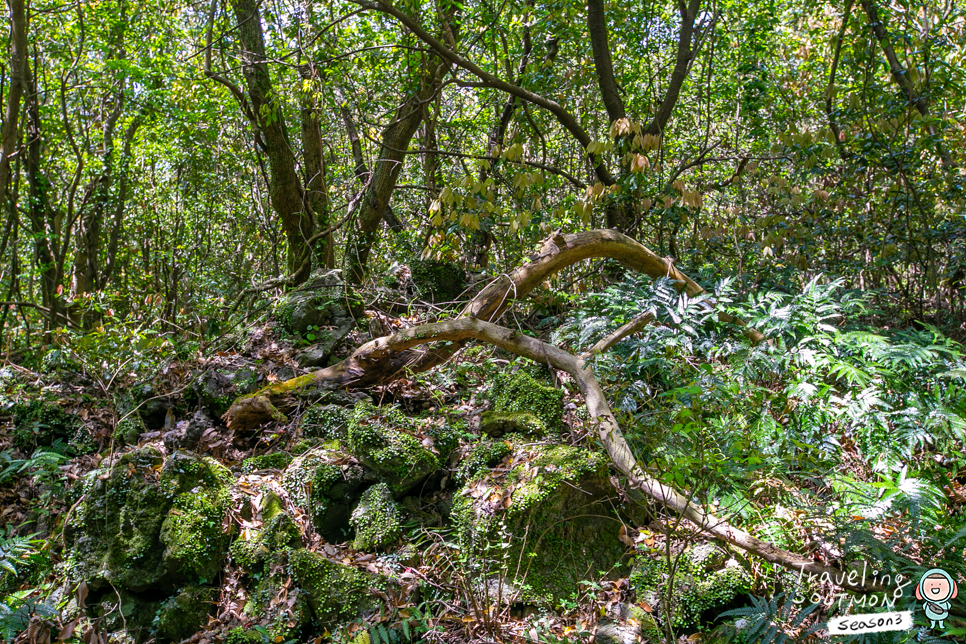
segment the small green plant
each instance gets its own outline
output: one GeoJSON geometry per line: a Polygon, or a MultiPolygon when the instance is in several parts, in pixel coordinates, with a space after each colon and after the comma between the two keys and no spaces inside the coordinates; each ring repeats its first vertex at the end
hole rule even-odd
{"type": "Polygon", "coordinates": [[[820,604],[811,604],[798,610],[794,591],[787,595],[780,594],[769,600],[752,596],[752,606],[739,608],[721,613],[720,618],[739,618],[735,623],[720,629],[728,641],[737,640],[746,644],[781,644],[804,641],[812,634],[824,627],[824,623],[818,623],[806,628],[805,623],[808,617],[819,608],[820,604]]]}

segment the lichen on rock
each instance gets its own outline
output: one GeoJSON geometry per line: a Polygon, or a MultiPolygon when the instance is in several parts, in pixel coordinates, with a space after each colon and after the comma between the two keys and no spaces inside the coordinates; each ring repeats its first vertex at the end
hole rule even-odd
{"type": "Polygon", "coordinates": [[[595,452],[567,445],[528,445],[516,437],[509,437],[513,448],[509,471],[482,470],[466,484],[454,501],[453,516],[464,551],[481,561],[490,560],[484,567],[504,576],[521,600],[551,606],[577,594],[579,581],[597,579],[620,572],[626,549],[618,539],[621,524],[608,500],[613,494],[606,458],[595,452]],[[510,542],[508,553],[487,552],[493,543],[510,542]]]}
{"type": "Polygon", "coordinates": [[[393,498],[392,493],[385,483],[380,483],[371,487],[364,492],[350,518],[350,523],[355,531],[355,539],[353,545],[356,549],[365,551],[382,550],[393,544],[401,536],[402,529],[403,509],[393,498]]]}

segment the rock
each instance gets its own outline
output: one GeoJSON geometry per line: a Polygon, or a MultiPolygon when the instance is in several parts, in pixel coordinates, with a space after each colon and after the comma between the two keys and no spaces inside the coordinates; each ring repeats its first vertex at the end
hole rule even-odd
{"type": "Polygon", "coordinates": [[[401,536],[403,512],[402,507],[394,501],[391,491],[385,483],[380,483],[371,487],[364,492],[350,518],[350,523],[355,530],[354,548],[364,551],[383,550],[394,543],[401,536]]]}
{"type": "Polygon", "coordinates": [[[259,530],[251,530],[242,538],[236,539],[232,544],[230,550],[233,561],[243,570],[249,573],[261,573],[267,561],[285,551],[301,548],[304,543],[299,528],[287,513],[280,511],[269,516],[263,508],[263,528],[259,530]]]}
{"type": "Polygon", "coordinates": [[[540,384],[524,371],[518,371],[513,374],[500,374],[495,378],[491,392],[495,412],[528,412],[539,418],[550,432],[559,432],[562,428],[563,390],[540,384]]]}
{"type": "Polygon", "coordinates": [[[453,302],[459,298],[466,286],[465,273],[456,263],[431,260],[414,260],[409,263],[412,281],[419,295],[435,303],[453,302]]]}
{"type": "Polygon", "coordinates": [[[204,432],[214,426],[214,421],[202,410],[198,410],[189,421],[182,421],[178,423],[175,429],[162,435],[162,439],[167,450],[170,454],[179,449],[192,450],[196,448],[204,432]]]}
{"type": "Polygon", "coordinates": [[[355,320],[351,318],[338,327],[323,328],[313,333],[318,341],[310,347],[306,348],[296,355],[295,361],[304,369],[327,366],[330,358],[341,343],[351,332],[356,326],[355,320]]]}
{"type": "Polygon", "coordinates": [[[331,405],[316,405],[309,408],[302,416],[300,424],[303,436],[319,438],[326,440],[344,440],[347,434],[350,411],[341,406],[329,404],[331,405]]]}
{"type": "Polygon", "coordinates": [[[307,453],[295,459],[286,469],[283,475],[282,484],[292,502],[312,518],[313,528],[327,541],[333,543],[345,541],[350,528],[349,520],[352,511],[365,489],[375,483],[376,479],[366,472],[343,453],[333,450],[319,449],[307,453]]]}
{"type": "Polygon", "coordinates": [[[153,620],[162,604],[160,600],[141,597],[123,590],[119,589],[115,592],[107,592],[99,602],[89,608],[92,616],[100,618],[98,625],[102,631],[111,632],[122,632],[133,642],[143,642],[149,639],[153,634],[153,620]]]}
{"type": "Polygon", "coordinates": [[[234,371],[219,369],[208,369],[199,376],[192,385],[192,390],[198,397],[199,406],[215,418],[220,418],[229,408],[236,398],[254,392],[258,387],[260,376],[257,371],[249,367],[234,371]]]}
{"type": "Polygon", "coordinates": [[[158,612],[157,627],[157,638],[159,642],[179,642],[202,630],[207,623],[207,618],[217,597],[217,589],[210,587],[192,585],[186,587],[163,604],[158,612]]]}
{"type": "Polygon", "coordinates": [[[496,438],[508,434],[514,433],[527,436],[540,437],[544,436],[547,432],[546,424],[539,418],[530,412],[506,412],[488,411],[481,414],[480,431],[485,435],[496,438]]]}
{"type": "MultiPolygon", "coordinates": [[[[517,600],[551,607],[579,592],[579,581],[593,580],[604,571],[619,575],[626,548],[618,539],[621,524],[610,501],[614,494],[608,471],[608,459],[598,453],[566,445],[536,445],[513,442],[513,462],[519,463],[508,472],[481,470],[455,498],[452,514],[463,550],[479,559],[487,557],[486,545],[507,540],[503,533],[514,536],[505,560],[525,563],[519,568],[514,564],[507,573],[506,581],[521,593],[517,600]]],[[[498,562],[482,563],[483,567],[499,574],[501,566],[498,562]]]]}
{"type": "Polygon", "coordinates": [[[494,467],[513,450],[506,441],[484,441],[475,445],[467,456],[461,461],[456,473],[457,482],[464,483],[485,469],[494,467]]]}
{"type": "Polygon", "coordinates": [[[290,555],[289,564],[293,578],[298,585],[307,595],[308,602],[317,623],[322,626],[348,621],[377,609],[379,602],[370,591],[384,589],[388,586],[387,580],[329,560],[321,555],[304,549],[295,551],[290,555]]]}
{"type": "Polygon", "coordinates": [[[636,644],[640,641],[639,634],[640,629],[631,626],[613,623],[601,623],[597,628],[594,637],[595,644],[636,644]]]}
{"type": "Polygon", "coordinates": [[[68,564],[74,579],[85,580],[92,591],[111,586],[132,592],[167,593],[182,583],[213,579],[221,568],[229,537],[222,529],[230,499],[228,488],[232,480],[230,473],[214,460],[179,451],[165,458],[155,447],[145,447],[121,456],[111,468],[91,471],[82,480],[83,501],[77,507],[65,529],[65,539],[71,554],[68,564]]]}
{"type": "Polygon", "coordinates": [[[302,337],[309,331],[309,327],[319,328],[333,326],[339,328],[351,323],[354,328],[356,319],[363,314],[363,301],[343,284],[338,271],[330,271],[326,273],[314,273],[303,285],[280,300],[276,308],[276,316],[288,331],[302,337]]]}
{"type": "Polygon", "coordinates": [[[415,429],[415,423],[397,408],[378,408],[368,402],[360,402],[355,406],[351,415],[345,444],[348,451],[366,468],[387,484],[398,499],[439,468],[440,462],[435,454],[424,447],[419,439],[412,435],[415,429]]]}
{"type": "MultiPolygon", "coordinates": [[[[737,598],[750,592],[752,583],[749,573],[734,559],[724,559],[720,550],[711,544],[700,544],[690,548],[677,558],[677,567],[673,581],[675,601],[673,608],[672,625],[677,629],[701,628],[702,613],[706,611],[723,611],[737,598]]],[[[640,557],[630,576],[630,585],[634,589],[638,599],[646,602],[654,608],[654,615],[662,614],[661,604],[670,578],[668,564],[665,558],[649,559],[640,557]]]]}

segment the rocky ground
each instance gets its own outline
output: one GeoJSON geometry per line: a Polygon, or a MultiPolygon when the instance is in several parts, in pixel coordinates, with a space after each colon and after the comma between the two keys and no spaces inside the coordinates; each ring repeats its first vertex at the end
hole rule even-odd
{"type": "Polygon", "coordinates": [[[40,372],[10,364],[3,372],[9,402],[0,473],[5,562],[0,584],[0,635],[33,643],[78,638],[86,642],[275,642],[331,640],[364,644],[415,641],[658,641],[667,615],[678,634],[698,631],[703,618],[739,604],[752,586],[749,565],[717,546],[673,537],[675,527],[641,511],[630,512],[608,462],[582,421],[580,401],[568,383],[541,367],[523,366],[481,349],[469,349],[439,372],[365,392],[298,390],[294,411],[250,432],[231,433],[220,419],[234,399],[337,359],[348,347],[411,322],[390,307],[347,297],[336,278],[321,275],[275,306],[273,318],[194,355],[172,360],[145,379],[133,370],[107,383],[63,354],[40,372]]]}

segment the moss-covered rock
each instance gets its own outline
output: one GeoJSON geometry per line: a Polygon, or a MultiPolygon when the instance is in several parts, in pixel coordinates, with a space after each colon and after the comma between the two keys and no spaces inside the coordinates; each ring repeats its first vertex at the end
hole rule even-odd
{"type": "Polygon", "coordinates": [[[11,409],[14,421],[13,442],[16,448],[28,454],[38,447],[49,446],[59,439],[70,444],[80,451],[89,451],[89,438],[79,418],[63,409],[57,402],[44,399],[18,401],[11,409]]]}
{"type": "Polygon", "coordinates": [[[200,407],[216,418],[221,417],[228,409],[236,398],[254,392],[259,386],[260,375],[252,366],[236,370],[220,369],[210,369],[200,374],[192,384],[191,391],[197,397],[200,407]]]}
{"type": "Polygon", "coordinates": [[[547,432],[547,426],[540,418],[529,412],[508,412],[488,411],[481,414],[480,430],[482,434],[493,437],[498,437],[508,434],[517,434],[538,437],[544,436],[547,432]]]}
{"type": "MultiPolygon", "coordinates": [[[[734,559],[728,559],[724,552],[712,544],[700,544],[690,548],[678,558],[674,579],[672,624],[676,628],[683,629],[700,627],[702,614],[708,611],[722,611],[739,596],[747,594],[751,591],[752,579],[748,572],[734,559]]],[[[662,605],[670,578],[667,558],[650,558],[641,556],[638,560],[630,577],[630,583],[639,598],[653,607],[655,615],[665,615],[662,605]]]]}
{"type": "Polygon", "coordinates": [[[302,336],[308,332],[310,326],[315,328],[331,326],[340,327],[348,323],[352,323],[362,315],[364,306],[360,297],[344,285],[337,272],[314,274],[296,290],[286,295],[277,303],[275,311],[276,317],[289,332],[302,336]]]}
{"type": "Polygon", "coordinates": [[[468,455],[461,461],[456,473],[456,480],[460,483],[464,483],[485,469],[494,467],[506,456],[512,451],[511,444],[506,441],[481,441],[472,447],[468,455]]]}
{"type": "Polygon", "coordinates": [[[162,604],[157,621],[157,638],[159,642],[178,642],[189,637],[203,628],[206,624],[209,613],[217,596],[217,588],[191,585],[184,588],[177,594],[162,604]]]}
{"type": "Polygon", "coordinates": [[[71,517],[65,531],[73,577],[87,581],[92,591],[109,585],[134,592],[166,592],[179,585],[213,579],[220,569],[230,538],[222,529],[230,498],[228,489],[232,479],[230,473],[214,460],[179,451],[165,459],[155,447],[145,447],[121,456],[112,467],[87,473],[82,484],[83,500],[71,517]]]}
{"type": "Polygon", "coordinates": [[[350,410],[338,405],[331,404],[329,405],[318,405],[310,407],[302,416],[300,424],[303,436],[321,438],[325,440],[344,440],[346,436],[349,422],[350,410]]]}
{"type": "Polygon", "coordinates": [[[410,262],[411,279],[419,295],[435,303],[452,302],[459,298],[465,287],[465,273],[461,267],[452,262],[429,260],[415,260],[410,262]]]}
{"type": "Polygon", "coordinates": [[[607,459],[598,453],[566,445],[528,445],[514,444],[513,462],[519,463],[508,472],[482,470],[466,484],[454,502],[453,515],[464,552],[469,553],[494,577],[503,576],[525,601],[552,606],[578,593],[578,583],[620,573],[625,550],[618,537],[621,524],[609,500],[614,492],[609,479],[607,459]],[[492,550],[493,544],[511,543],[508,551],[492,550]]]}
{"type": "Polygon", "coordinates": [[[350,522],[355,530],[355,539],[353,545],[356,549],[365,551],[382,550],[393,544],[401,536],[403,513],[402,507],[393,499],[392,493],[385,483],[379,483],[365,491],[350,518],[350,522]]]}
{"type": "Polygon", "coordinates": [[[291,501],[311,517],[314,528],[327,542],[344,542],[350,527],[349,520],[352,510],[366,488],[377,481],[342,452],[324,449],[315,449],[296,458],[285,470],[282,481],[291,501]]]}
{"type": "Polygon", "coordinates": [[[369,589],[384,590],[388,584],[387,580],[329,560],[318,554],[304,549],[293,552],[289,558],[290,571],[294,580],[307,595],[308,603],[317,622],[324,626],[351,619],[378,607],[378,601],[369,589]]]}
{"type": "Polygon", "coordinates": [[[292,455],[285,452],[276,452],[247,458],[242,462],[242,472],[246,474],[260,470],[275,469],[284,469],[291,463],[293,459],[292,455]]]}
{"type": "Polygon", "coordinates": [[[440,466],[439,458],[432,452],[423,447],[421,441],[412,435],[415,430],[415,421],[407,417],[396,407],[378,408],[365,400],[355,406],[351,415],[345,444],[350,453],[365,467],[386,483],[397,498],[408,492],[440,466]]]}
{"type": "Polygon", "coordinates": [[[99,602],[90,606],[91,616],[100,618],[98,625],[103,631],[110,632],[122,631],[133,642],[144,642],[153,636],[155,631],[155,621],[164,601],[139,596],[121,589],[104,593],[99,602]]]}
{"type": "Polygon", "coordinates": [[[532,376],[523,371],[518,371],[513,374],[500,374],[495,378],[491,394],[494,404],[494,411],[499,413],[514,412],[528,412],[540,419],[549,432],[559,432],[562,428],[563,400],[563,391],[537,382],[532,376]]]}

